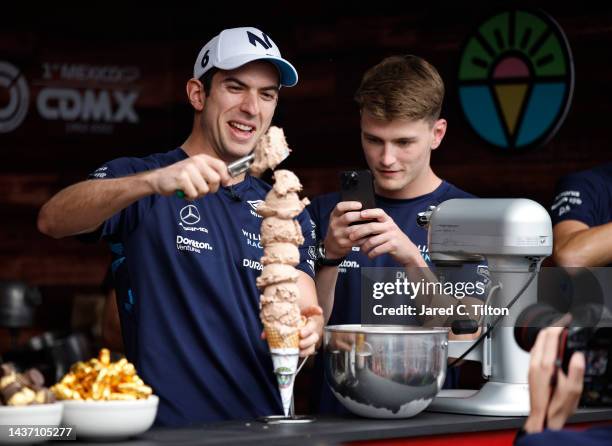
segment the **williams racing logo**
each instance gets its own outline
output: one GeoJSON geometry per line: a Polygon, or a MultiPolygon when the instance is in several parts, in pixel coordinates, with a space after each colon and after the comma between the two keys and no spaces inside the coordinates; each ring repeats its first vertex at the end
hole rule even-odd
{"type": "Polygon", "coordinates": [[[242,228],[241,230],[244,237],[248,246],[251,246],[259,249],[263,249],[263,246],[261,244],[261,237],[259,233],[257,233],[251,232],[242,228]]]}
{"type": "Polygon", "coordinates": [[[258,218],[264,218],[256,212],[258,207],[258,206],[264,202],[264,200],[248,200],[247,202],[250,208],[250,213],[254,216],[258,218]]]}

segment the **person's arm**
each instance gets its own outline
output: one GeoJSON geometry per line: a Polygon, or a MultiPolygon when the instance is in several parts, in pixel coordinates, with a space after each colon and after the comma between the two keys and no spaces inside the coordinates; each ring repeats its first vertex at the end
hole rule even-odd
{"type": "Polygon", "coordinates": [[[193,199],[217,190],[220,184],[227,184],[230,180],[226,165],[221,161],[205,155],[197,155],[166,167],[120,178],[88,180],[75,184],[64,189],[51,198],[41,209],[38,216],[38,228],[42,233],[58,238],[95,231],[107,219],[141,198],[154,194],[171,195],[182,189],[187,199],[193,199]]]}
{"type": "MultiPolygon", "coordinates": [[[[360,247],[362,252],[372,259],[384,254],[390,254],[394,260],[405,268],[409,277],[413,282],[436,283],[438,279],[423,258],[418,248],[383,209],[368,209],[360,212],[362,220],[375,220],[374,222],[350,227],[348,231],[348,236],[352,243],[360,247]]],[[[461,303],[466,305],[469,319],[478,320],[473,306],[483,302],[468,295],[460,300],[454,297],[443,294],[435,294],[419,293],[415,298],[415,305],[419,307],[423,305],[439,308],[448,308],[461,303]]],[[[423,324],[431,327],[448,325],[449,316],[418,316],[423,324]]],[[[476,338],[479,334],[480,330],[474,334],[458,335],[449,332],[449,340],[463,340],[476,338]]]]}
{"type": "Polygon", "coordinates": [[[361,248],[361,251],[371,259],[375,258],[383,254],[390,254],[397,263],[406,268],[428,268],[427,264],[423,258],[419,250],[406,234],[401,230],[390,216],[383,209],[367,209],[360,212],[360,218],[364,220],[374,220],[373,222],[350,227],[348,236],[352,243],[361,248]]]}
{"type": "Polygon", "coordinates": [[[557,223],[554,227],[554,239],[553,258],[556,264],[560,266],[567,267],[605,266],[612,263],[612,222],[598,226],[590,227],[586,224],[577,220],[567,220],[557,223]]]}
{"type": "Polygon", "coordinates": [[[102,342],[104,346],[115,352],[124,352],[121,328],[116,300],[116,292],[112,287],[108,292],[106,297],[102,325],[102,342]]]}
{"type": "Polygon", "coordinates": [[[317,271],[315,278],[316,290],[320,305],[323,311],[324,321],[326,325],[331,317],[332,309],[333,311],[335,289],[338,275],[338,266],[321,266],[317,271]]]}
{"type": "Polygon", "coordinates": [[[573,414],[577,407],[582,392],[585,363],[584,354],[576,351],[571,357],[567,375],[556,366],[559,339],[564,326],[546,328],[539,333],[530,355],[530,362],[528,376],[530,399],[530,412],[524,426],[525,433],[539,433],[545,428],[556,430],[563,428],[567,418],[573,414]],[[552,386],[551,381],[554,374],[556,374],[556,386],[552,386]]]}
{"type": "Polygon", "coordinates": [[[304,357],[315,353],[315,351],[321,343],[322,339],[324,322],[322,309],[317,303],[317,296],[314,281],[310,276],[302,271],[299,271],[299,275],[297,283],[300,292],[300,296],[298,302],[302,316],[306,317],[306,324],[300,329],[300,356],[304,357]]]}
{"type": "Polygon", "coordinates": [[[70,186],[64,189],[51,198],[41,209],[38,216],[38,228],[40,232],[55,238],[60,238],[95,231],[103,222],[135,201],[152,193],[144,173],[123,178],[113,179],[87,180],[70,186]]]}

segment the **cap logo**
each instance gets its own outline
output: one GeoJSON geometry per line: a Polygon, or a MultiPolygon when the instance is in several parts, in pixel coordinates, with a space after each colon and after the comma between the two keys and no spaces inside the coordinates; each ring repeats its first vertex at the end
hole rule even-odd
{"type": "Polygon", "coordinates": [[[261,38],[249,31],[247,31],[247,34],[250,44],[256,47],[257,47],[257,42],[267,50],[271,48],[272,44],[270,43],[269,38],[266,34],[262,32],[262,36],[261,38]]]}
{"type": "Polygon", "coordinates": [[[207,50],[204,54],[201,63],[201,67],[205,69],[209,61],[209,57],[208,55],[210,51],[211,50],[207,50]]]}

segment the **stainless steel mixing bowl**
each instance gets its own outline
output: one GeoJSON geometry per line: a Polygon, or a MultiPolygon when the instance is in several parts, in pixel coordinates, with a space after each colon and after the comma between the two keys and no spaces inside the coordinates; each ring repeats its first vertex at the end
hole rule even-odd
{"type": "Polygon", "coordinates": [[[324,342],[324,356],[326,380],[335,395],[348,410],[360,416],[376,418],[406,418],[414,416],[426,408],[431,402],[443,385],[446,373],[448,349],[448,329],[428,329],[417,327],[395,326],[337,325],[325,327],[324,342]]]}

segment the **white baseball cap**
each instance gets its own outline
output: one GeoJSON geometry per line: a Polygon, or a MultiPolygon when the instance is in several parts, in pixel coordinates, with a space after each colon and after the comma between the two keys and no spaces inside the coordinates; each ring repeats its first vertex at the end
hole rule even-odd
{"type": "Polygon", "coordinates": [[[290,87],[296,85],[298,80],[298,74],[293,65],[281,57],[280,51],[273,41],[264,33],[256,28],[250,27],[242,27],[240,28],[226,29],[209,41],[200,51],[194,65],[193,77],[198,79],[213,67],[225,70],[231,70],[256,60],[265,60],[274,64],[278,69],[280,76],[280,85],[290,87]]]}

